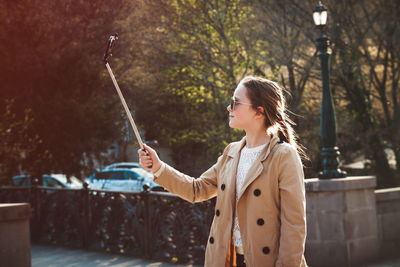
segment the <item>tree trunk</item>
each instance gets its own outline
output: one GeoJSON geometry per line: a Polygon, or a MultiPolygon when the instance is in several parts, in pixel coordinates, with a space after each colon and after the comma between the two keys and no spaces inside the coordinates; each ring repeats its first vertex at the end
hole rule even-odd
{"type": "Polygon", "coordinates": [[[396,177],[393,171],[391,170],[381,139],[377,134],[372,134],[369,139],[370,149],[372,153],[372,158],[374,162],[374,168],[376,173],[377,179],[377,187],[380,188],[395,187],[397,184],[396,177]]]}

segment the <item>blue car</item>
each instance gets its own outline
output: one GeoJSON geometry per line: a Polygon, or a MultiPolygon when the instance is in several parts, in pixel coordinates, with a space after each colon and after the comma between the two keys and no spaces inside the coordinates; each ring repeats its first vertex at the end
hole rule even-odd
{"type": "Polygon", "coordinates": [[[108,168],[99,171],[93,174],[86,179],[86,181],[91,189],[106,189],[116,191],[130,191],[139,192],[147,190],[154,191],[165,191],[163,187],[160,186],[153,182],[152,178],[154,177],[149,173],[143,169],[137,168],[126,169],[122,168],[116,168],[112,169],[108,168]]]}

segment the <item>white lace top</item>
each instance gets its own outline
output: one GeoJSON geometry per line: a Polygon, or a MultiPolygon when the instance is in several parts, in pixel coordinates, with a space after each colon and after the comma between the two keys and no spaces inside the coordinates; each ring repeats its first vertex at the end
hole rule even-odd
{"type": "MultiPolygon", "coordinates": [[[[243,183],[248,172],[248,171],[255,161],[260,154],[262,149],[268,144],[263,145],[251,148],[243,147],[241,151],[238,166],[236,178],[236,202],[238,199],[239,193],[243,185],[243,183]]],[[[237,248],[242,248],[242,240],[241,240],[239,224],[237,215],[235,214],[233,232],[233,243],[237,248]]],[[[238,253],[242,252],[238,250],[238,253]]]]}

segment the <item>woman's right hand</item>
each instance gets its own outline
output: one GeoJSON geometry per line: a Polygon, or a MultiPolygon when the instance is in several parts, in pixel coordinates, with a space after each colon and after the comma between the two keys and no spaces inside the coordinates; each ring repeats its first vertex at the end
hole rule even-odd
{"type": "Polygon", "coordinates": [[[155,150],[148,146],[144,144],[144,149],[145,147],[146,152],[141,149],[138,149],[139,160],[139,164],[145,169],[151,171],[152,173],[156,173],[160,168],[161,166],[161,162],[155,150]]]}

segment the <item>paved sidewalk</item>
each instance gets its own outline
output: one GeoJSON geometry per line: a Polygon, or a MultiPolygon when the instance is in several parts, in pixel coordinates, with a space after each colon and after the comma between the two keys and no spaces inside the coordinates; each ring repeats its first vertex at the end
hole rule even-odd
{"type": "Polygon", "coordinates": [[[51,246],[47,246],[34,244],[31,249],[32,257],[32,267],[85,267],[109,266],[116,267],[133,267],[131,266],[140,267],[188,267],[190,266],[197,267],[201,266],[188,265],[168,264],[160,262],[152,262],[134,258],[128,256],[89,251],[69,248],[51,246]]]}
{"type": "Polygon", "coordinates": [[[372,263],[362,266],[365,267],[400,267],[400,254],[399,252],[399,257],[398,259],[386,260],[381,260],[374,263],[372,263]]]}
{"type": "MultiPolygon", "coordinates": [[[[32,267],[96,267],[104,266],[121,267],[198,267],[202,267],[197,265],[186,265],[170,264],[159,262],[152,262],[134,258],[128,256],[104,253],[62,247],[38,245],[34,244],[32,247],[32,267]]],[[[400,267],[400,252],[399,254],[399,258],[390,260],[382,260],[362,266],[363,267],[400,267]]]]}

